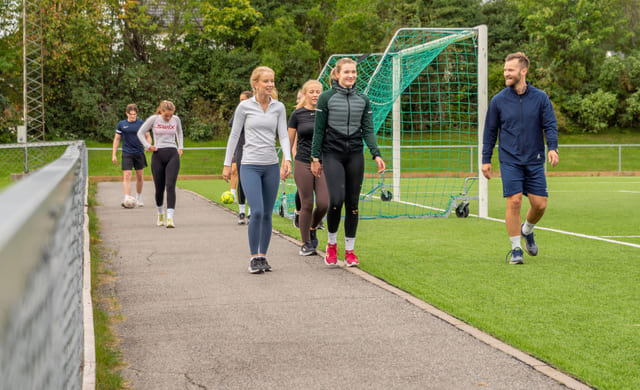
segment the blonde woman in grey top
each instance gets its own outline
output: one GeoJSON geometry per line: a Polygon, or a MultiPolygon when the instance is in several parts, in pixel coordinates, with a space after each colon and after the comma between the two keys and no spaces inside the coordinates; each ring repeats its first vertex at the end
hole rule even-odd
{"type": "Polygon", "coordinates": [[[272,214],[280,179],[284,180],[291,173],[291,159],[285,106],[275,98],[274,71],[268,67],[260,66],[253,70],[250,81],[255,96],[240,103],[235,111],[231,133],[228,141],[223,170],[223,178],[228,182],[231,175],[231,162],[241,130],[244,128],[245,142],[242,155],[240,176],[245,194],[251,209],[248,232],[251,257],[248,272],[257,273],[272,270],[265,257],[270,243],[272,227],[272,214]],[[283,152],[283,160],[280,166],[276,148],[276,134],[283,152]]]}
{"type": "Polygon", "coordinates": [[[146,151],[152,151],[151,169],[155,187],[155,199],[158,212],[157,226],[164,226],[164,193],[166,188],[167,196],[166,228],[174,228],[174,214],[176,199],[175,187],[180,167],[180,157],[183,151],[183,131],[179,117],[174,115],[175,107],[173,103],[165,100],[161,102],[155,114],[148,118],[140,128],[137,135],[146,151]],[[151,130],[153,134],[154,145],[150,144],[145,136],[151,130]]]}

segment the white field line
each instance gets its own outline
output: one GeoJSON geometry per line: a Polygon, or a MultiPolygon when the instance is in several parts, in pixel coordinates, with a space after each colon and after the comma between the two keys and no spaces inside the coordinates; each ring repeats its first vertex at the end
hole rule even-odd
{"type": "MultiPolygon", "coordinates": [[[[638,238],[639,236],[595,236],[578,233],[570,232],[562,230],[542,227],[536,225],[536,229],[542,230],[578,237],[607,242],[621,245],[628,246],[640,249],[640,244],[635,244],[622,241],[614,240],[607,238],[638,238]]],[[[393,202],[396,202],[417,207],[428,209],[441,211],[444,212],[445,210],[443,209],[432,207],[411,202],[393,200],[393,202]]],[[[497,222],[505,223],[505,221],[497,218],[487,217],[486,220],[491,220],[497,222]]],[[[469,214],[469,216],[478,217],[478,215],[473,214],[469,214]]],[[[379,197],[371,197],[374,198],[379,199],[379,197]]]]}
{"type": "MultiPolygon", "coordinates": [[[[536,229],[548,231],[572,236],[590,239],[594,240],[607,242],[616,244],[628,246],[640,249],[640,244],[635,244],[616,240],[612,240],[607,238],[596,236],[589,235],[578,233],[570,232],[562,230],[542,227],[536,225],[536,229]]],[[[488,217],[486,219],[498,222],[504,223],[506,221],[495,218],[488,217]]]]}
{"type": "MultiPolygon", "coordinates": [[[[639,236],[595,236],[578,233],[570,232],[562,230],[542,227],[536,225],[536,229],[548,231],[572,236],[607,242],[622,245],[628,246],[640,249],[640,244],[635,244],[622,241],[614,240],[608,238],[638,238],[639,236]]],[[[418,204],[410,202],[402,201],[397,202],[413,206],[418,207],[429,209],[442,211],[444,212],[445,210],[418,204]]],[[[486,220],[491,220],[497,222],[505,223],[505,221],[500,219],[488,217],[487,216],[486,220]]],[[[478,217],[477,215],[473,214],[469,214],[469,216],[478,217]]]]}
{"type": "Polygon", "coordinates": [[[619,193],[629,193],[640,194],[640,191],[626,190],[619,190],[615,191],[607,190],[588,190],[584,191],[568,190],[555,190],[553,191],[549,191],[550,194],[559,193],[614,193],[612,194],[619,193]]]}

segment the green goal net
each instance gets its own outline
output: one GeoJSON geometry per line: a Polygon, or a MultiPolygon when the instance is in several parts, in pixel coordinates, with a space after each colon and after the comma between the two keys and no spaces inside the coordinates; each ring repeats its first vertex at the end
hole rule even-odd
{"type": "MultiPolygon", "coordinates": [[[[469,215],[470,201],[486,200],[486,186],[478,185],[478,147],[486,102],[486,52],[479,45],[479,34],[486,34],[486,26],[461,29],[407,28],[398,30],[383,53],[333,55],[327,61],[318,79],[323,83],[325,90],[330,87],[330,72],[340,58],[349,57],[357,62],[358,79],[356,87],[368,96],[373,107],[374,129],[387,169],[384,174],[376,174],[377,168],[366,149],[365,178],[362,189],[359,208],[361,218],[397,217],[447,217],[453,211],[459,218],[469,215]]],[[[293,213],[293,193],[285,202],[289,210],[280,207],[281,212],[293,213]]],[[[282,200],[290,192],[295,193],[295,184],[283,186],[282,200]]]]}

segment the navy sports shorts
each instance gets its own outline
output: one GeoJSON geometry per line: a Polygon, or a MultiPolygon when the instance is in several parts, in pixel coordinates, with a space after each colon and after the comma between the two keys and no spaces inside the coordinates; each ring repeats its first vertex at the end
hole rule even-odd
{"type": "Polygon", "coordinates": [[[503,186],[503,197],[506,197],[521,193],[525,195],[532,194],[540,196],[548,197],[548,194],[544,164],[523,165],[519,165],[504,163],[500,163],[500,169],[503,186]]]}
{"type": "Polygon", "coordinates": [[[136,170],[141,170],[148,166],[147,165],[146,157],[144,153],[138,154],[129,154],[122,152],[121,165],[123,171],[135,169],[136,170]]]}

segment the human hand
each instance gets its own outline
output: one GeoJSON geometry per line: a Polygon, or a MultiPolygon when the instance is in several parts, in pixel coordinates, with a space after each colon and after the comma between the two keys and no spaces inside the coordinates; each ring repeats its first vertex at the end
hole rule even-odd
{"type": "Polygon", "coordinates": [[[322,172],[322,164],[318,161],[312,161],[311,164],[311,170],[312,174],[316,177],[320,177],[322,172]]]}
{"type": "Polygon", "coordinates": [[[384,160],[379,156],[377,156],[374,161],[375,161],[378,167],[378,169],[377,173],[383,173],[386,168],[384,160]]]}
{"type": "Polygon", "coordinates": [[[183,152],[183,149],[178,149],[179,156],[182,156],[183,152]]]}
{"type": "Polygon", "coordinates": [[[118,156],[114,155],[112,157],[112,162],[117,165],[117,157],[118,156]]]}
{"type": "Polygon", "coordinates": [[[151,144],[147,150],[148,151],[154,152],[158,150],[156,146],[152,145],[151,144]]]}
{"type": "Polygon", "coordinates": [[[492,167],[491,163],[486,163],[488,164],[482,164],[481,170],[486,179],[491,179],[492,173],[492,167]]]}
{"type": "Polygon", "coordinates": [[[555,167],[559,162],[559,156],[556,150],[550,150],[548,153],[548,162],[552,165],[550,166],[555,167]]]}
{"type": "Polygon", "coordinates": [[[224,166],[223,169],[222,175],[223,179],[228,183],[231,177],[231,167],[229,166],[224,166]]]}
{"type": "Polygon", "coordinates": [[[283,160],[281,167],[281,169],[280,176],[282,180],[284,180],[288,177],[291,172],[291,161],[287,160],[283,160]]]}

